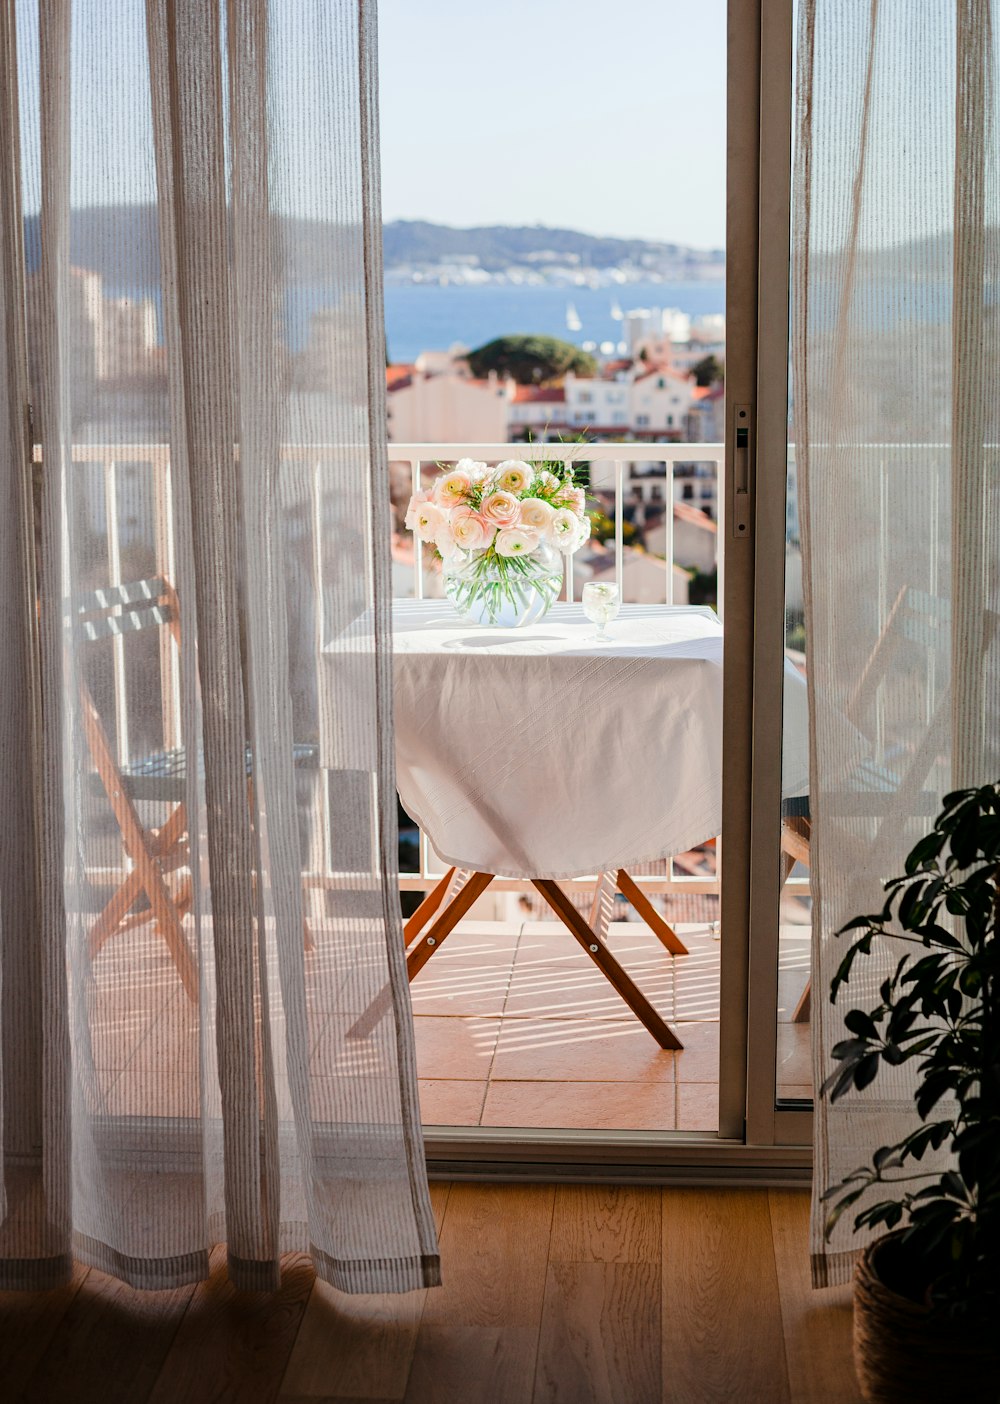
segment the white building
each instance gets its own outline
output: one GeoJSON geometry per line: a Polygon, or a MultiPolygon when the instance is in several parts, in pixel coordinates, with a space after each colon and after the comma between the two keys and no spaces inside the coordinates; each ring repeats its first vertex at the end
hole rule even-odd
{"type": "Polygon", "coordinates": [[[563,386],[523,386],[508,381],[507,392],[507,440],[514,442],[552,442],[571,437],[566,401],[566,393],[563,386]]]}
{"type": "Polygon", "coordinates": [[[152,300],[122,297],[102,300],[100,313],[97,366],[99,380],[116,380],[146,376],[150,372],[152,356],[157,346],[157,324],[156,311],[152,300]]]}
{"type": "Polygon", "coordinates": [[[464,357],[464,348],[454,348],[449,352],[422,353],[412,366],[387,368],[388,435],[390,442],[402,443],[427,442],[506,442],[508,435],[508,386],[492,372],[486,380],[472,377],[464,357]]]}

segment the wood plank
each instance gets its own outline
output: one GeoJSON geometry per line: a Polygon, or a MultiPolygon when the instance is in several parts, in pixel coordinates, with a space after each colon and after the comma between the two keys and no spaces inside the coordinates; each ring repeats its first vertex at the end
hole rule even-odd
{"type": "MultiPolygon", "coordinates": [[[[379,1399],[364,1395],[351,1397],[330,1395],[322,1396],[307,1396],[281,1395],[277,1404],[398,1404],[398,1400],[390,1399],[379,1399]]],[[[187,1401],[186,1404],[194,1404],[194,1401],[187,1401]]]]}
{"type": "Polygon", "coordinates": [[[661,1191],[657,1188],[605,1185],[561,1185],[556,1188],[549,1260],[553,1262],[659,1263],[661,1259],[661,1191]]]}
{"type": "Polygon", "coordinates": [[[397,1401],[404,1397],[426,1291],[399,1294],[346,1295],[316,1280],[281,1383],[281,1397],[345,1399],[367,1395],[397,1401]]]}
{"type": "Polygon", "coordinates": [[[440,1237],[444,1221],[451,1185],[451,1181],[429,1181],[429,1188],[431,1205],[437,1231],[440,1237]]]}
{"type": "MultiPolygon", "coordinates": [[[[224,1248],[217,1248],[212,1255],[209,1280],[198,1284],[150,1398],[151,1404],[174,1404],[180,1400],[224,1400],[228,1404],[263,1404],[276,1399],[316,1275],[306,1254],[292,1254],[282,1259],[282,1280],[278,1292],[238,1292],[228,1278],[224,1248]]],[[[135,1394],[129,1404],[144,1397],[135,1394]]]]}
{"type": "Polygon", "coordinates": [[[538,1327],[438,1326],[421,1326],[409,1382],[405,1395],[405,1404],[528,1404],[531,1398],[538,1341],[538,1327]]]}
{"type": "Polygon", "coordinates": [[[663,1191],[663,1399],[671,1404],[703,1404],[708,1400],[726,1400],[728,1404],[783,1404],[789,1397],[777,1279],[766,1190],[672,1189],[663,1191]]]}
{"type": "Polygon", "coordinates": [[[643,1263],[562,1263],[549,1265],[533,1400],[536,1404],[659,1404],[661,1393],[661,1347],[659,1325],[661,1306],[661,1275],[659,1265],[643,1263]]]}
{"type": "Polygon", "coordinates": [[[168,1291],[137,1291],[92,1268],[57,1323],[45,1353],[18,1394],[7,1393],[5,1380],[4,1398],[32,1404],[124,1404],[143,1404],[149,1397],[163,1363],[171,1349],[195,1287],[191,1285],[168,1291]]]}
{"type": "Polygon", "coordinates": [[[859,1404],[862,1398],[856,1380],[852,1356],[852,1294],[850,1286],[816,1290],[811,1287],[809,1259],[809,1194],[803,1191],[773,1190],[768,1194],[791,1398],[798,1404],[859,1404]]]}
{"type": "MultiPolygon", "coordinates": [[[[349,1397],[328,1395],[324,1396],[305,1396],[281,1395],[277,1404],[398,1404],[398,1401],[390,1399],[378,1399],[365,1395],[349,1397]]],[[[194,1400],[187,1403],[194,1404],[194,1400]]]]}
{"type": "Polygon", "coordinates": [[[421,1326],[538,1327],[541,1317],[555,1190],[547,1185],[497,1185],[454,1183],[451,1187],[441,1239],[443,1287],[429,1291],[421,1326]]]}
{"type": "Polygon", "coordinates": [[[5,1399],[22,1398],[25,1387],[46,1354],[69,1309],[88,1276],[89,1268],[75,1263],[72,1279],[62,1287],[46,1292],[0,1292],[0,1380],[5,1399]]]}
{"type": "Polygon", "coordinates": [[[541,1320],[554,1195],[552,1186],[451,1184],[441,1239],[443,1287],[428,1292],[418,1333],[406,1398],[407,1404],[462,1404],[475,1399],[489,1400],[491,1404],[524,1404],[530,1398],[541,1320]]]}

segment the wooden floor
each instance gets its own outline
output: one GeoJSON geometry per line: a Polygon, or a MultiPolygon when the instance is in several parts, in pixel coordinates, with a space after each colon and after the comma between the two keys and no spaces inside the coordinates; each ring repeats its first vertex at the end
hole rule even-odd
{"type": "Polygon", "coordinates": [[[74,1404],[199,1404],[203,1401],[293,1404],[388,1404],[605,1404],[784,1404],[850,1404],[858,1399],[850,1357],[849,1290],[811,1291],[807,1282],[807,1195],[794,1191],[437,1184],[432,1187],[441,1236],[444,1288],[400,1297],[347,1297],[316,1281],[306,1259],[288,1258],[279,1295],[236,1294],[227,1283],[221,1255],[209,1282],[162,1293],[135,1293],[97,1272],[81,1269],[70,1286],[47,1295],[0,1294],[0,1395],[6,1404],[72,1400],[74,1404]]]}

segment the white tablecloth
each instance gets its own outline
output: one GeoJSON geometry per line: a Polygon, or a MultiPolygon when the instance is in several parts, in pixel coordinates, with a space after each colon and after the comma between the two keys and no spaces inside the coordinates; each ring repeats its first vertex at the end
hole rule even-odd
{"type": "MultiPolygon", "coordinates": [[[[577,604],[557,604],[540,623],[517,631],[482,628],[461,620],[446,601],[402,601],[393,606],[397,782],[403,805],[427,832],[435,849],[449,864],[514,877],[571,877],[628,867],[686,850],[721,831],[722,625],[709,608],[626,605],[608,630],[613,643],[602,647],[589,641],[596,631],[577,604]]],[[[786,665],[783,793],[803,793],[809,781],[805,681],[790,664],[786,665]]]]}

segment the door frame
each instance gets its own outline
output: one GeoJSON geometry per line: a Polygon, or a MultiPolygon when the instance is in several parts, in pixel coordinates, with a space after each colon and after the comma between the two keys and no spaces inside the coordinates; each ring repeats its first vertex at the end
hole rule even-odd
{"type": "Polygon", "coordinates": [[[780,786],[784,579],[792,103],[792,0],[728,0],[726,386],[725,481],[720,487],[719,537],[724,558],[723,808],[726,840],[722,874],[722,951],[720,997],[720,1116],[718,1133],[574,1131],[425,1127],[425,1143],[431,1173],[481,1178],[626,1179],[713,1183],[803,1183],[809,1178],[811,1110],[777,1108],[775,1091],[780,833],[780,786]],[[735,416],[742,406],[752,419],[746,484],[737,474],[735,416]],[[748,497],[740,503],[735,494],[745,486],[748,497]]]}
{"type": "Polygon", "coordinates": [[[776,1093],[777,1021],[779,935],[781,794],[789,341],[793,37],[793,0],[763,0],[761,16],[761,86],[756,463],[754,614],[749,869],[750,930],[747,1047],[747,1142],[755,1145],[804,1144],[811,1142],[812,1104],[778,1105],[776,1093]]]}

